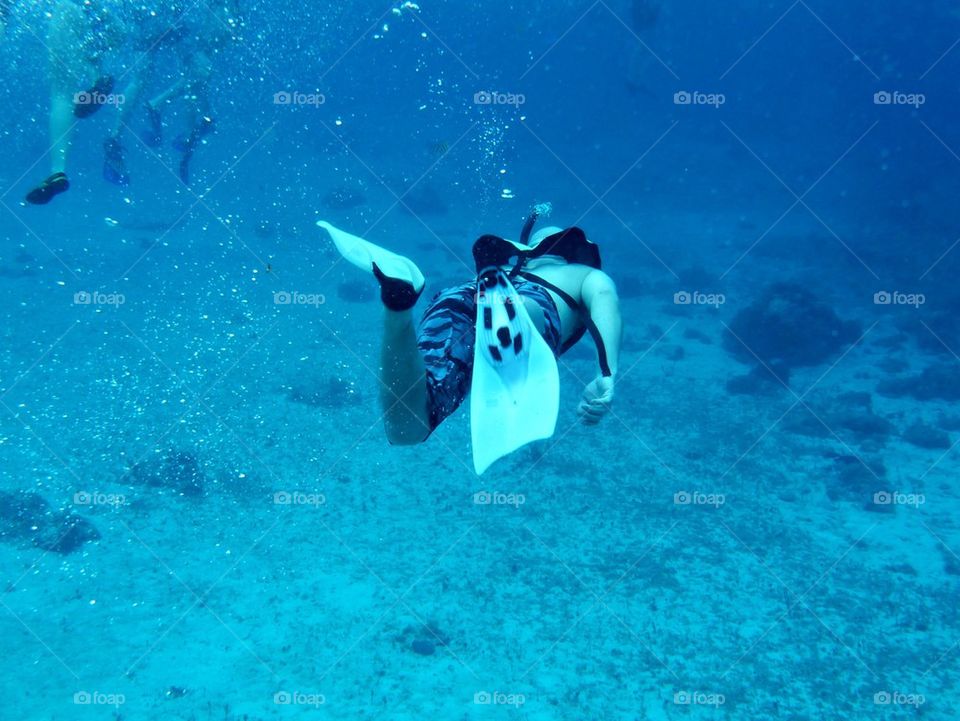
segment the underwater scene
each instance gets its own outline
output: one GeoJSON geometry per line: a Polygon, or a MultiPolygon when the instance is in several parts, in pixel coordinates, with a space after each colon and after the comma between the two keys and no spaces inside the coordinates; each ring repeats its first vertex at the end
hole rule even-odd
{"type": "Polygon", "coordinates": [[[301,718],[580,721],[957,719],[960,715],[960,386],[960,7],[954,2],[783,0],[530,0],[526,2],[213,0],[0,0],[0,620],[0,718],[21,721],[266,721],[301,718]]]}

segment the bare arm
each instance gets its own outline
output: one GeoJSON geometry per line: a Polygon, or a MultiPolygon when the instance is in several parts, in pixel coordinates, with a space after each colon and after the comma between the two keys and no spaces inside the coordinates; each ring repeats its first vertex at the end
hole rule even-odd
{"type": "Polygon", "coordinates": [[[622,329],[622,320],[616,288],[612,279],[600,270],[594,270],[584,280],[581,291],[583,304],[586,308],[599,336],[598,359],[600,373],[585,389],[578,411],[584,423],[591,424],[597,423],[609,409],[614,396],[614,381],[618,368],[622,329]]]}
{"type": "Polygon", "coordinates": [[[612,279],[600,270],[593,270],[584,280],[581,291],[583,303],[598,331],[606,352],[606,360],[612,375],[617,373],[622,331],[622,321],[616,287],[612,279]]]}

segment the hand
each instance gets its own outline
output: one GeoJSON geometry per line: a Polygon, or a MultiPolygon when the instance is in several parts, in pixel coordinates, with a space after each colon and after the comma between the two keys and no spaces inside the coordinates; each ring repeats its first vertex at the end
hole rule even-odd
{"type": "Polygon", "coordinates": [[[583,424],[588,425],[596,425],[608,411],[613,400],[614,394],[614,379],[609,376],[599,376],[587,385],[583,393],[578,409],[578,414],[583,424]]]}

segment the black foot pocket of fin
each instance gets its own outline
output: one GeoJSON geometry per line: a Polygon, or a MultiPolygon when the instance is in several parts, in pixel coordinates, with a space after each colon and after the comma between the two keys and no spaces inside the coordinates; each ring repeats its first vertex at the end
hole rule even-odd
{"type": "Polygon", "coordinates": [[[69,189],[70,185],[66,175],[61,172],[53,174],[26,195],[26,201],[31,204],[38,205],[46,204],[55,196],[69,189]]]}
{"type": "Polygon", "coordinates": [[[385,307],[396,312],[405,311],[413,308],[423,291],[423,286],[417,291],[410,282],[386,276],[374,262],[372,266],[374,274],[381,286],[381,299],[385,307]]]}

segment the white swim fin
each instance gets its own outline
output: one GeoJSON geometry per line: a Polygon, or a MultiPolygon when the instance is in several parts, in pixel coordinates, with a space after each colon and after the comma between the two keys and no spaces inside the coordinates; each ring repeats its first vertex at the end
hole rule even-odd
{"type": "Polygon", "coordinates": [[[476,335],[471,391],[471,431],[475,472],[481,474],[498,459],[533,441],[548,438],[554,434],[559,408],[559,374],[556,359],[551,348],[536,329],[517,292],[501,268],[492,267],[484,270],[478,277],[476,335]]]}
{"type": "Polygon", "coordinates": [[[348,262],[373,275],[374,262],[384,275],[409,283],[418,294],[425,284],[424,276],[418,267],[410,259],[387,250],[337,228],[328,222],[321,220],[316,224],[328,232],[340,253],[348,262]]]}

